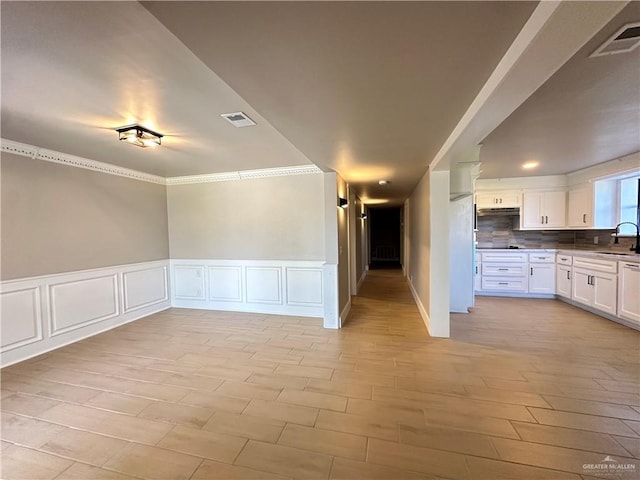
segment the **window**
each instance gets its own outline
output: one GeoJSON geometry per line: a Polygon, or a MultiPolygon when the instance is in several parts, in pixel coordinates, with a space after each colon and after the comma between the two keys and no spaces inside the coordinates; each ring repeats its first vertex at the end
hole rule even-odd
{"type": "MultiPolygon", "coordinates": [[[[618,185],[619,198],[618,223],[623,222],[627,222],[638,223],[638,191],[640,180],[640,175],[620,179],[618,185]]],[[[619,232],[625,235],[636,235],[636,228],[632,225],[621,225],[619,232]]]]}

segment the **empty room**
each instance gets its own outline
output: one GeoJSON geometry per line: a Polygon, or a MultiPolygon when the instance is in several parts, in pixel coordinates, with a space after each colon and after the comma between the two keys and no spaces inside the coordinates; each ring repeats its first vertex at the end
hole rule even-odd
{"type": "Polygon", "coordinates": [[[548,480],[637,479],[640,472],[640,1],[73,1],[4,1],[0,2],[0,442],[0,477],[7,480],[410,479],[548,480]]]}

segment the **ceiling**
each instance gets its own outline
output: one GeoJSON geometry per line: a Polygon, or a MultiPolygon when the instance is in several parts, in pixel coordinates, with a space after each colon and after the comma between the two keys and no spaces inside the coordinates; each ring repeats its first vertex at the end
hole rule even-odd
{"type": "Polygon", "coordinates": [[[625,24],[640,21],[640,2],[635,1],[628,5],[511,115],[482,141],[480,157],[483,178],[518,177],[526,174],[521,165],[529,160],[539,162],[539,166],[528,174],[541,175],[564,174],[640,151],[640,49],[626,53],[588,58],[598,47],[625,24]]]}
{"type": "MultiPolygon", "coordinates": [[[[339,172],[368,204],[401,202],[410,194],[430,163],[440,152],[516,38],[538,10],[536,2],[143,2],[1,2],[2,56],[1,137],[167,177],[310,164],[339,172]],[[140,149],[118,142],[114,128],[137,122],[166,134],[161,149],[140,149]],[[244,111],[259,125],[237,129],[221,118],[220,113],[244,111]],[[378,186],[379,179],[391,180],[390,186],[378,186]]],[[[589,62],[579,55],[590,50],[589,44],[517,109],[533,89],[515,103],[509,111],[488,121],[477,115],[485,133],[465,142],[473,147],[485,136],[481,153],[484,176],[522,176],[519,159],[537,154],[542,166],[532,174],[571,170],[610,159],[635,147],[629,134],[620,142],[622,131],[637,126],[639,81],[626,60],[604,57],[602,62],[589,62]]],[[[605,38],[616,29],[615,20],[599,34],[605,38]]],[[[567,38],[555,38],[554,49],[564,48],[567,38]]],[[[623,13],[640,20],[632,4],[623,13]]],[[[595,33],[610,19],[591,25],[595,33]]],[[[589,2],[571,2],[564,10],[589,2]]],[[[572,15],[576,23],[586,20],[580,15],[572,15]]]]}

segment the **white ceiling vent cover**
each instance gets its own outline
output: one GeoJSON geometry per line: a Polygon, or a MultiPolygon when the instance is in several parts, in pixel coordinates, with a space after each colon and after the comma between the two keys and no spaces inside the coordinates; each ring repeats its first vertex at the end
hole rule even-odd
{"type": "Polygon", "coordinates": [[[621,28],[589,56],[591,57],[595,57],[620,53],[630,52],[640,45],[640,22],[636,22],[625,25],[621,28]]]}
{"type": "Polygon", "coordinates": [[[236,127],[243,127],[254,126],[257,124],[243,112],[236,112],[232,113],[228,113],[220,115],[236,127]]]}

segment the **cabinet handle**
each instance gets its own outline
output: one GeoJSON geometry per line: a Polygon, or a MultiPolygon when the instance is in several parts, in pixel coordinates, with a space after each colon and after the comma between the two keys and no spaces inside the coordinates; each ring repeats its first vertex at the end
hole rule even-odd
{"type": "Polygon", "coordinates": [[[500,205],[501,204],[503,203],[503,199],[501,197],[499,200],[500,205]]]}
{"type": "Polygon", "coordinates": [[[548,216],[545,216],[545,223],[548,224],[548,216]]]}
{"type": "Polygon", "coordinates": [[[508,271],[508,268],[498,268],[498,271],[508,271]]]}
{"type": "Polygon", "coordinates": [[[592,281],[591,285],[594,286],[596,285],[595,280],[596,282],[596,277],[594,276],[592,276],[592,281]]]}
{"type": "Polygon", "coordinates": [[[585,223],[587,223],[586,220],[586,214],[587,213],[583,214],[583,223],[587,224],[585,223]]]}
{"type": "Polygon", "coordinates": [[[541,224],[544,224],[544,216],[541,216],[541,224]]]}
{"type": "Polygon", "coordinates": [[[570,272],[571,271],[567,270],[567,279],[570,280],[570,272]]]}
{"type": "Polygon", "coordinates": [[[477,276],[478,272],[478,267],[476,264],[475,269],[475,273],[477,276]]]}
{"type": "Polygon", "coordinates": [[[498,282],[499,285],[508,285],[508,282],[498,282]]]}
{"type": "Polygon", "coordinates": [[[533,276],[533,267],[530,267],[530,275],[533,276]]]}
{"type": "Polygon", "coordinates": [[[638,264],[625,264],[626,267],[630,267],[634,269],[636,269],[640,268],[640,265],[638,264]]]}

